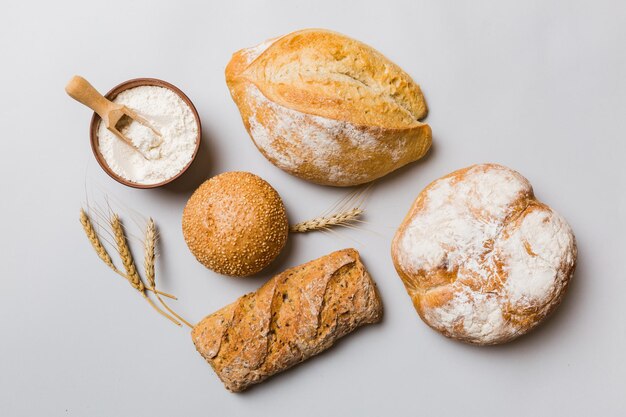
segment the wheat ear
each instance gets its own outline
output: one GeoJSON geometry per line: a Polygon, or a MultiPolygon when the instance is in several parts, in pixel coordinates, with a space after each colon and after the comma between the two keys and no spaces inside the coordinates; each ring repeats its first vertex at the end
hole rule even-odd
{"type": "Polygon", "coordinates": [[[349,210],[334,214],[325,217],[323,216],[295,224],[290,227],[290,232],[302,233],[317,230],[327,229],[336,226],[348,226],[350,223],[355,222],[364,211],[364,209],[354,208],[349,210]]]}
{"type": "Polygon", "coordinates": [[[155,273],[156,243],[157,237],[155,224],[153,219],[149,217],[146,229],[146,234],[144,244],[145,249],[144,256],[144,268],[146,279],[150,288],[156,288],[155,273]]]}
{"type": "MultiPolygon", "coordinates": [[[[94,250],[100,259],[112,270],[123,278],[128,279],[126,275],[115,266],[108,252],[102,243],[95,229],[91,220],[83,208],[80,209],[80,221],[84,231],[94,250]]],[[[160,291],[151,289],[149,290],[168,298],[177,299],[174,295],[160,291]]]]}
{"type": "Polygon", "coordinates": [[[157,235],[156,226],[153,219],[149,218],[146,228],[146,234],[144,244],[145,249],[144,256],[144,269],[147,283],[149,288],[153,290],[157,299],[164,308],[178,319],[191,328],[194,328],[190,323],[170,308],[159,295],[159,293],[156,289],[155,267],[156,251],[157,235]]]}
{"type": "Polygon", "coordinates": [[[145,287],[137,271],[127,242],[122,224],[117,214],[113,214],[110,223],[112,229],[119,254],[126,272],[129,283],[139,292],[145,292],[145,287]]]}
{"type": "Polygon", "coordinates": [[[80,221],[83,228],[87,237],[99,258],[110,268],[115,272],[125,278],[127,278],[113,263],[112,259],[105,248],[97,234],[93,225],[89,217],[81,207],[80,214],[80,221]]]}
{"type": "Polygon", "coordinates": [[[113,214],[110,223],[115,239],[120,257],[126,271],[126,275],[129,282],[146,300],[156,311],[180,327],[180,322],[179,322],[157,307],[151,299],[146,295],[146,288],[138,273],[128,245],[122,224],[117,214],[113,214]]]}
{"type": "Polygon", "coordinates": [[[371,184],[360,188],[346,195],[318,217],[292,225],[290,231],[296,233],[304,233],[317,230],[328,230],[333,227],[340,226],[349,228],[354,227],[352,223],[360,222],[359,218],[365,211],[362,207],[371,189],[371,184]]]}

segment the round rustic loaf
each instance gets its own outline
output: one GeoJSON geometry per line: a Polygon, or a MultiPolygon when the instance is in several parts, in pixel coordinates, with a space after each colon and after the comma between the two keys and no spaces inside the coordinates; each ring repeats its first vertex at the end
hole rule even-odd
{"type": "Polygon", "coordinates": [[[431,128],[420,121],[427,115],[427,106],[419,86],[399,67],[372,48],[358,41],[331,31],[310,29],[295,32],[236,52],[226,68],[226,80],[234,100],[239,108],[245,126],[257,147],[271,163],[291,174],[316,183],[338,186],[349,186],[369,182],[422,157],[431,146],[431,128]]]}
{"type": "Polygon", "coordinates": [[[286,242],[288,234],[288,223],[285,208],[279,195],[266,181],[255,175],[247,172],[228,172],[216,176],[203,183],[192,195],[183,211],[182,225],[184,238],[190,250],[199,261],[208,268],[222,274],[234,276],[247,276],[258,272],[268,265],[279,254],[286,242]]]}
{"type": "Polygon", "coordinates": [[[574,236],[570,227],[564,219],[549,207],[535,199],[530,183],[517,172],[499,165],[483,164],[459,170],[433,182],[420,193],[396,234],[392,244],[392,257],[396,269],[402,279],[418,313],[427,324],[445,335],[466,342],[482,345],[504,343],[526,333],[538,324],[559,304],[575,268],[577,250],[574,236]]]}

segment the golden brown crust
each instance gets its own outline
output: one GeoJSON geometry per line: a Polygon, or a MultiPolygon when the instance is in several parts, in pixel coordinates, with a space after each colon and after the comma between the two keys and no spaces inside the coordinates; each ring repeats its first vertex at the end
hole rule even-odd
{"type": "Polygon", "coordinates": [[[427,106],[419,86],[400,68],[371,47],[338,33],[315,28],[291,33],[253,48],[249,48],[236,52],[226,68],[226,79],[234,101],[239,108],[245,126],[256,145],[266,158],[283,170],[310,181],[327,185],[346,186],[369,182],[422,157],[429,149],[432,139],[430,127],[419,121],[427,115],[427,106]]]}
{"type": "Polygon", "coordinates": [[[195,257],[205,266],[219,273],[235,276],[245,276],[253,274],[264,268],[280,253],[286,242],[288,234],[288,223],[285,208],[279,194],[265,181],[256,175],[246,172],[227,172],[209,179],[196,190],[189,200],[183,212],[182,226],[184,238],[195,257]]]}
{"type": "Polygon", "coordinates": [[[406,288],[420,317],[431,327],[445,335],[465,342],[482,345],[504,343],[528,332],[549,315],[560,302],[575,268],[577,251],[574,235],[564,219],[546,205],[537,201],[527,180],[518,173],[500,165],[482,164],[455,171],[431,183],[419,194],[399,228],[392,243],[392,256],[394,265],[406,288]]]}
{"type": "Polygon", "coordinates": [[[192,331],[192,338],[198,351],[209,363],[228,389],[235,392],[242,390],[315,355],[332,346],[336,340],[365,324],[378,322],[382,316],[382,305],[374,283],[360,260],[358,252],[351,248],[333,253],[285,271],[273,278],[255,292],[245,295],[233,303],[210,315],[197,324],[192,331]]]}

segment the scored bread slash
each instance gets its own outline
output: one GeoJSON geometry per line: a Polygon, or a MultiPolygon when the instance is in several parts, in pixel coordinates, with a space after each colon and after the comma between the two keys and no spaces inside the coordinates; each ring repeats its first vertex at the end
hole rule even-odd
{"type": "Polygon", "coordinates": [[[338,251],[285,271],[275,276],[255,292],[242,296],[238,300],[203,319],[192,329],[192,338],[197,350],[213,368],[228,390],[235,392],[242,391],[319,353],[332,346],[338,339],[363,325],[379,322],[382,317],[383,308],[376,286],[361,261],[358,252],[352,248],[338,251]]]}

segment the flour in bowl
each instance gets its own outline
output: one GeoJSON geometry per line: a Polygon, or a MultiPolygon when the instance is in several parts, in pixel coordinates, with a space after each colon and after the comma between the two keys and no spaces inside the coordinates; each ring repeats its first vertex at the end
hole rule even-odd
{"type": "Polygon", "coordinates": [[[177,94],[168,88],[156,86],[140,86],[123,91],[112,101],[126,106],[148,121],[159,134],[155,134],[150,128],[134,121],[118,127],[133,143],[137,149],[129,145],[108,130],[101,122],[97,131],[100,152],[113,172],[127,180],[138,184],[149,185],[161,183],[175,176],[187,166],[194,154],[198,137],[198,126],[191,107],[177,94]]]}

